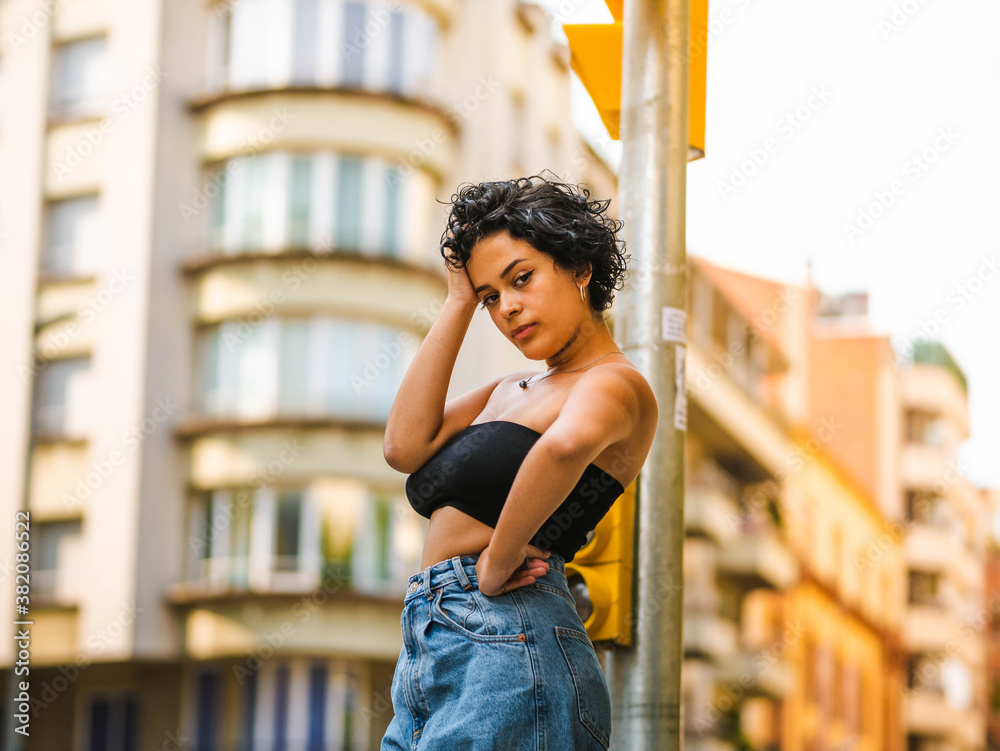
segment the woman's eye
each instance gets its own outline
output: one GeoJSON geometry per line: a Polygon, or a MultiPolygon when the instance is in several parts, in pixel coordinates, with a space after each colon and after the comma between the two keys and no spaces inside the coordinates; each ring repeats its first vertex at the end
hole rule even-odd
{"type": "MultiPolygon", "coordinates": [[[[528,272],[520,276],[515,279],[515,282],[521,282],[525,283],[531,276],[534,272],[528,272]]],[[[485,308],[493,304],[489,301],[496,295],[492,294],[484,298],[480,308],[485,308]]]]}

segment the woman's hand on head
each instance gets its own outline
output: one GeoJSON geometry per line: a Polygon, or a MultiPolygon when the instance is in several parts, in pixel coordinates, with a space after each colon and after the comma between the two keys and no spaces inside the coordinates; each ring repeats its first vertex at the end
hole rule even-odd
{"type": "MultiPolygon", "coordinates": [[[[464,304],[474,305],[479,302],[478,297],[474,289],[465,264],[459,269],[454,269],[447,261],[445,265],[448,276],[448,298],[464,304]]],[[[449,259],[456,257],[449,245],[448,251],[449,259]]],[[[454,230],[449,230],[448,235],[449,239],[454,239],[454,230]]],[[[456,223],[455,227],[460,226],[456,223]]]]}
{"type": "Polygon", "coordinates": [[[550,567],[547,561],[550,555],[550,551],[545,551],[527,543],[522,550],[522,557],[511,573],[509,565],[497,570],[498,563],[491,559],[489,545],[483,550],[476,564],[477,582],[482,593],[487,596],[497,596],[531,584],[547,573],[550,567]],[[525,560],[529,564],[527,569],[519,568],[525,560]]]}
{"type": "Polygon", "coordinates": [[[446,267],[448,275],[448,298],[454,301],[473,308],[479,301],[467,272],[466,266],[456,270],[446,263],[446,267]]]}

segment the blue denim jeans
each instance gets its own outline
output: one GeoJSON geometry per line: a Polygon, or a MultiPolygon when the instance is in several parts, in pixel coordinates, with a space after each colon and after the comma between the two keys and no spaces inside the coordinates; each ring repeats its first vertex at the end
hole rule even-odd
{"type": "Polygon", "coordinates": [[[403,642],[390,689],[394,715],[381,742],[380,751],[601,751],[610,747],[611,699],[604,672],[568,589],[563,556],[552,552],[547,573],[529,585],[488,598],[478,589],[475,565],[479,555],[453,556],[409,577],[401,618],[403,642]]]}

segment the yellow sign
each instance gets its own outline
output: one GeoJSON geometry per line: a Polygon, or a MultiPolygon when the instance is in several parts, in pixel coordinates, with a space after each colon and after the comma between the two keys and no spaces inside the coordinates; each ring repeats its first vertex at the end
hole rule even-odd
{"type": "MultiPolygon", "coordinates": [[[[623,48],[622,2],[605,0],[615,20],[612,24],[568,24],[562,26],[568,38],[571,55],[571,65],[590,95],[612,139],[619,140],[623,48]]],[[[689,85],[689,161],[704,157],[707,57],[708,0],[690,0],[689,85]]]]}

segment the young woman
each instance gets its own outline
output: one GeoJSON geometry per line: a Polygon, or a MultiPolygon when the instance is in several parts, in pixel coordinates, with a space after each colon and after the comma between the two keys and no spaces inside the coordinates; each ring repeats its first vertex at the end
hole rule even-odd
{"type": "Polygon", "coordinates": [[[391,467],[409,474],[405,490],[413,508],[430,519],[419,572],[409,578],[401,619],[403,641],[390,691],[394,715],[381,742],[381,750],[564,751],[610,747],[611,699],[603,671],[566,582],[565,565],[586,542],[588,534],[639,473],[653,440],[659,411],[650,385],[614,342],[602,315],[627,269],[616,222],[605,213],[610,201],[589,201],[589,191],[538,176],[465,186],[454,196],[441,248],[448,272],[449,291],[443,307],[405,375],[387,420],[383,454],[391,467]],[[545,360],[546,372],[522,371],[498,378],[445,403],[447,389],[459,349],[477,305],[486,310],[503,336],[531,360],[545,360]]]}

